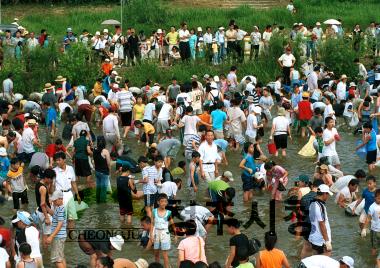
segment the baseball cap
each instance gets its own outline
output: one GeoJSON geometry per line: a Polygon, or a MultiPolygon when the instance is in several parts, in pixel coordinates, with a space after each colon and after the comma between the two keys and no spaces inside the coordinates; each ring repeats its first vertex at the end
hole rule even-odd
{"type": "Polygon", "coordinates": [[[50,199],[51,200],[53,201],[59,199],[63,199],[63,192],[59,190],[55,190],[57,191],[54,191],[50,199]]]}
{"type": "Polygon", "coordinates": [[[264,177],[264,173],[260,172],[256,172],[254,176],[255,176],[256,179],[263,179],[264,177]]]}
{"type": "Polygon", "coordinates": [[[341,263],[346,265],[350,268],[354,268],[354,262],[353,258],[352,258],[348,256],[346,256],[342,257],[339,261],[341,263]]]}
{"type": "Polygon", "coordinates": [[[318,187],[318,192],[323,193],[327,193],[332,196],[334,194],[330,191],[329,186],[325,185],[327,184],[323,184],[318,187]]]}
{"type": "Polygon", "coordinates": [[[30,214],[28,212],[24,211],[17,211],[17,215],[16,215],[17,217],[11,221],[13,222],[11,223],[16,223],[20,221],[21,221],[25,224],[27,225],[31,225],[32,223],[30,219],[28,218],[30,218],[30,214]]]}
{"type": "Polygon", "coordinates": [[[223,176],[228,178],[230,182],[234,181],[232,172],[230,171],[225,171],[223,174],[223,176]]]}

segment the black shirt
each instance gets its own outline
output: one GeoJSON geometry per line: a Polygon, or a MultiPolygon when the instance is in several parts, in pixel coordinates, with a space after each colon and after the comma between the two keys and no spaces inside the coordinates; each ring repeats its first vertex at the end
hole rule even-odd
{"type": "Polygon", "coordinates": [[[235,255],[234,259],[231,264],[234,268],[235,267],[239,266],[239,256],[243,255],[241,256],[247,255],[249,248],[249,241],[248,237],[244,234],[240,234],[233,236],[230,240],[230,246],[235,246],[235,255]]]}
{"type": "Polygon", "coordinates": [[[35,190],[36,202],[38,207],[38,211],[43,212],[41,206],[40,207],[41,201],[41,195],[39,191],[40,187],[45,187],[46,191],[45,196],[45,204],[50,208],[49,196],[47,186],[42,183],[39,180],[36,185],[35,190]]]}
{"type": "Polygon", "coordinates": [[[8,106],[11,104],[7,101],[2,99],[0,99],[0,114],[6,114],[8,111],[8,106]]]}

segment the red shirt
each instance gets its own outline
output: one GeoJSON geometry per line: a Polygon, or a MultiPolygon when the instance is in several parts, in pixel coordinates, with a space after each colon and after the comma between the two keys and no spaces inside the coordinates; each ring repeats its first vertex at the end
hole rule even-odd
{"type": "Polygon", "coordinates": [[[45,152],[48,156],[48,157],[52,157],[58,152],[66,152],[66,148],[62,145],[61,149],[60,147],[59,149],[56,144],[49,144],[46,149],[45,152]]]}

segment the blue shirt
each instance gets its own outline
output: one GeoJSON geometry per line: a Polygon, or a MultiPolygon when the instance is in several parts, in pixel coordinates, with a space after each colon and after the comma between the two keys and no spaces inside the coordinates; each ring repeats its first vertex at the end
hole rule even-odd
{"type": "Polygon", "coordinates": [[[375,191],[372,192],[367,189],[369,188],[367,188],[363,190],[362,194],[362,198],[365,199],[365,203],[364,208],[365,212],[368,213],[369,207],[374,203],[375,199],[375,191]]]}
{"type": "Polygon", "coordinates": [[[245,165],[243,165],[247,168],[249,168],[254,172],[251,174],[246,170],[243,171],[243,175],[248,176],[246,177],[251,177],[256,171],[256,167],[253,155],[247,154],[244,159],[246,160],[245,165]]]}
{"type": "Polygon", "coordinates": [[[369,141],[367,142],[366,147],[367,152],[370,151],[372,151],[377,150],[377,146],[376,141],[377,141],[376,137],[376,133],[374,129],[372,129],[370,133],[370,137],[371,137],[369,141]]]}
{"type": "Polygon", "coordinates": [[[226,119],[227,121],[227,116],[225,112],[220,110],[221,109],[217,109],[211,112],[212,123],[212,126],[214,130],[219,130],[219,131],[223,130],[223,124],[226,119]]]}
{"type": "Polygon", "coordinates": [[[294,92],[291,96],[291,102],[293,107],[297,107],[299,102],[301,101],[302,97],[300,93],[296,94],[294,92]]]}
{"type": "Polygon", "coordinates": [[[110,82],[111,84],[110,78],[111,77],[107,76],[103,79],[102,85],[103,89],[106,94],[108,94],[108,93],[110,90],[110,82]]]}
{"type": "Polygon", "coordinates": [[[8,158],[3,156],[1,157],[0,158],[0,181],[4,181],[2,180],[6,179],[10,164],[10,162],[8,158]]]}

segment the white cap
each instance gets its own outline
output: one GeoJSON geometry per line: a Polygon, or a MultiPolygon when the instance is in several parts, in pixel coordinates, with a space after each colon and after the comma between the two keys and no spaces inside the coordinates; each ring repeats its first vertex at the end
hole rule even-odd
{"type": "Polygon", "coordinates": [[[55,190],[50,198],[50,200],[54,201],[58,199],[63,199],[63,192],[59,190],[56,190],[56,192],[55,190]]]}
{"type": "Polygon", "coordinates": [[[67,32],[74,32],[71,30],[73,29],[69,27],[68,29],[67,27],[67,32]]]}
{"type": "Polygon", "coordinates": [[[162,29],[158,29],[157,32],[159,34],[163,33],[162,32],[162,29]]]}
{"type": "Polygon", "coordinates": [[[111,74],[115,75],[119,75],[118,74],[116,71],[112,71],[111,74]]]}
{"type": "Polygon", "coordinates": [[[234,181],[233,175],[232,172],[228,171],[225,171],[223,174],[224,177],[227,177],[230,182],[234,181]]]}
{"type": "Polygon", "coordinates": [[[110,62],[110,59],[108,58],[105,59],[106,62],[110,62]]]}
{"type": "Polygon", "coordinates": [[[96,31],[95,35],[100,35],[100,32],[98,31],[96,31]]]}
{"type": "Polygon", "coordinates": [[[201,27],[197,27],[197,31],[200,32],[202,31],[202,28],[201,27]]]}
{"type": "Polygon", "coordinates": [[[108,33],[109,32],[108,29],[104,29],[103,32],[104,33],[108,33]]]}
{"type": "Polygon", "coordinates": [[[213,89],[217,89],[217,84],[215,82],[211,82],[210,85],[211,88],[213,89]]]}
{"type": "Polygon", "coordinates": [[[205,79],[209,79],[210,77],[210,75],[208,74],[206,74],[202,77],[205,79]]]}
{"type": "Polygon", "coordinates": [[[219,76],[214,76],[213,79],[215,82],[220,82],[220,80],[219,76]]]}
{"type": "Polygon", "coordinates": [[[10,222],[14,223],[18,223],[17,222],[21,221],[25,224],[27,225],[31,225],[31,222],[29,218],[30,218],[30,214],[28,212],[24,211],[17,211],[17,217],[10,222]]]}
{"type": "Polygon", "coordinates": [[[341,262],[342,262],[348,266],[350,268],[354,268],[354,262],[353,258],[352,258],[348,256],[345,256],[341,258],[340,261],[341,262]]]}
{"type": "Polygon", "coordinates": [[[259,106],[255,106],[253,109],[254,113],[259,114],[261,114],[262,110],[263,109],[259,106]]]}
{"type": "Polygon", "coordinates": [[[110,237],[110,242],[113,248],[114,248],[119,251],[123,250],[122,249],[123,243],[124,245],[124,240],[122,236],[121,235],[117,235],[113,237],[110,237]]]}
{"type": "Polygon", "coordinates": [[[320,22],[316,22],[316,25],[319,26],[322,24],[320,22]]]}
{"type": "Polygon", "coordinates": [[[332,196],[333,194],[330,190],[328,185],[324,184],[320,185],[318,188],[318,192],[323,193],[327,193],[332,196]]]}
{"type": "Polygon", "coordinates": [[[217,28],[220,30],[224,30],[226,28],[222,27],[217,28]]]}

